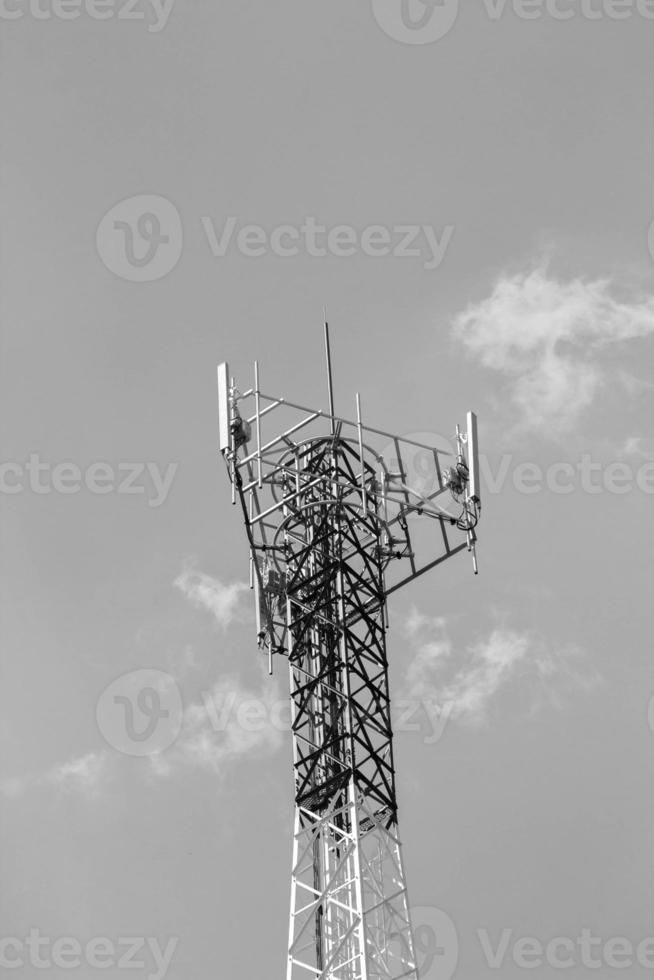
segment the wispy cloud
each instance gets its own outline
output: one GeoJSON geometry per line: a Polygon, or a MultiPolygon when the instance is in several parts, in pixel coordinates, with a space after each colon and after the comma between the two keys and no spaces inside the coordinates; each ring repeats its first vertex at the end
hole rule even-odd
{"type": "MultiPolygon", "coordinates": [[[[281,744],[282,734],[274,724],[274,704],[281,699],[276,684],[264,684],[257,693],[242,685],[236,678],[227,677],[219,680],[198,702],[190,704],[185,710],[183,727],[177,742],[166,753],[149,757],[154,773],[163,774],[184,765],[221,773],[230,762],[250,755],[266,756],[281,744]],[[259,706],[264,719],[252,721],[252,711],[248,712],[254,702],[259,706]]],[[[115,772],[114,764],[120,755],[102,750],[88,752],[54,765],[45,772],[0,780],[0,794],[9,799],[20,798],[29,789],[48,786],[90,798],[98,796],[104,784],[115,772]]],[[[244,582],[225,583],[187,564],[173,583],[192,604],[209,612],[220,627],[225,629],[245,612],[241,606],[243,594],[250,589],[244,582]]],[[[193,646],[188,644],[169,658],[171,670],[181,677],[198,667],[193,646]]]]}
{"type": "Polygon", "coordinates": [[[45,785],[54,786],[64,792],[76,793],[88,799],[99,795],[104,780],[108,772],[110,753],[104,751],[90,752],[82,756],[73,757],[65,762],[56,764],[43,773],[7,779],[0,782],[0,791],[7,798],[18,798],[31,788],[45,785]]]}
{"type": "Polygon", "coordinates": [[[600,676],[588,663],[582,651],[574,645],[554,646],[532,632],[519,631],[501,626],[493,628],[487,636],[462,649],[455,648],[444,618],[427,616],[412,610],[405,629],[417,650],[408,668],[402,695],[427,703],[439,705],[448,718],[479,725],[488,719],[493,703],[503,690],[514,684],[520,685],[521,704],[533,710],[546,700],[560,707],[564,701],[563,690],[588,690],[600,683],[600,676]]]}
{"type": "MultiPolygon", "coordinates": [[[[500,277],[489,297],[468,307],[456,317],[453,326],[454,336],[486,367],[499,372],[509,379],[508,394],[518,417],[516,428],[558,434],[574,427],[583,411],[593,403],[606,378],[606,373],[599,356],[602,351],[635,339],[654,335],[654,297],[649,295],[628,299],[619,299],[610,279],[587,281],[579,278],[563,281],[550,276],[546,268],[541,267],[517,275],[500,277]]],[[[644,388],[640,382],[623,371],[618,380],[630,382],[623,386],[634,395],[644,388]]]]}
{"type": "Polygon", "coordinates": [[[618,451],[619,455],[632,456],[650,461],[654,460],[654,442],[645,440],[642,436],[631,436],[626,439],[618,451]]]}
{"type": "Polygon", "coordinates": [[[59,765],[53,767],[43,778],[43,782],[48,782],[64,790],[77,792],[87,796],[96,796],[99,792],[102,781],[107,772],[109,753],[105,751],[90,752],[82,756],[73,758],[59,765]]]}
{"type": "MultiPolygon", "coordinates": [[[[167,777],[183,770],[200,770],[222,778],[235,764],[248,760],[267,759],[282,747],[289,736],[290,721],[288,696],[284,697],[276,680],[272,680],[262,671],[261,685],[249,686],[233,675],[222,677],[185,708],[181,730],[173,745],[164,751],[145,756],[142,761],[150,765],[151,773],[157,777],[167,777]]],[[[73,793],[88,799],[98,797],[109,780],[117,775],[116,763],[127,758],[119,753],[103,750],[89,752],[54,765],[43,773],[0,780],[0,793],[10,800],[22,797],[26,791],[42,787],[54,787],[65,793],[73,793]]]]}
{"type": "MultiPolygon", "coordinates": [[[[140,760],[149,765],[155,777],[166,777],[183,770],[199,770],[222,777],[237,763],[250,759],[267,759],[283,746],[290,729],[289,698],[282,696],[278,683],[262,672],[261,684],[255,687],[247,686],[235,676],[223,676],[185,708],[181,730],[173,745],[161,752],[155,752],[141,760],[129,759],[130,765],[140,760]]],[[[89,752],[54,765],[43,773],[0,780],[0,792],[6,799],[18,799],[28,791],[42,787],[54,787],[64,793],[76,794],[87,799],[98,797],[107,783],[121,771],[115,767],[120,760],[127,761],[120,753],[103,750],[89,752]]]]}
{"type": "Polygon", "coordinates": [[[197,570],[188,563],[173,584],[186,596],[192,604],[209,612],[221,628],[227,628],[239,614],[242,595],[250,589],[247,583],[241,582],[224,583],[203,572],[197,570]]]}
{"type": "Polygon", "coordinates": [[[228,767],[247,758],[267,758],[283,746],[285,733],[284,710],[289,698],[283,699],[278,684],[266,675],[257,689],[247,687],[235,675],[221,678],[197,700],[186,708],[181,733],[173,746],[165,752],[151,756],[152,769],[155,775],[166,776],[183,767],[208,771],[216,775],[224,775],[228,767]]]}

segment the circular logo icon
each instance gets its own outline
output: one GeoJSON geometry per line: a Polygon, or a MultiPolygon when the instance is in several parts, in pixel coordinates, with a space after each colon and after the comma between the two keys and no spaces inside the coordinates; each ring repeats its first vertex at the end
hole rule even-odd
{"type": "MultiPolygon", "coordinates": [[[[389,485],[393,499],[406,501],[410,504],[418,504],[421,498],[427,498],[439,489],[439,466],[441,472],[446,467],[451,466],[454,459],[454,448],[452,442],[440,434],[431,432],[412,432],[404,435],[386,445],[380,455],[390,479],[389,485]],[[402,488],[401,484],[408,488],[405,493],[402,488]],[[412,443],[420,443],[431,449],[412,443]],[[436,456],[433,449],[438,451],[436,456]]],[[[407,519],[415,519],[420,517],[418,510],[408,510],[407,519]]]]}
{"type": "Polygon", "coordinates": [[[175,206],[165,198],[157,195],[138,195],[119,202],[106,213],[99,223],[96,234],[96,247],[100,257],[107,268],[121,278],[134,282],[148,282],[162,278],[175,267],[181,255],[183,243],[183,234],[181,218],[175,206]]]}
{"type": "Polygon", "coordinates": [[[381,28],[391,38],[405,44],[427,44],[435,42],[445,36],[455,24],[459,9],[459,0],[372,0],[373,15],[381,28]]]}
{"type": "Polygon", "coordinates": [[[450,980],[457,968],[459,949],[457,930],[450,916],[439,908],[428,906],[419,906],[411,909],[415,951],[420,980],[450,980]]]}
{"type": "Polygon", "coordinates": [[[96,710],[96,717],[99,730],[109,745],[118,751],[131,756],[145,756],[165,750],[173,744],[181,730],[183,718],[183,707],[181,693],[175,679],[166,672],[155,669],[140,669],[122,675],[107,686],[98,699],[96,710]]]}

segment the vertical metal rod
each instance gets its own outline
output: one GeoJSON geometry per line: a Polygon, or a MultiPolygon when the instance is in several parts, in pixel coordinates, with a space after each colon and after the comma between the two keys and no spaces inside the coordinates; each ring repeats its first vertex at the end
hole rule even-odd
{"type": "Polygon", "coordinates": [[[255,394],[256,435],[257,443],[257,464],[258,486],[262,490],[262,472],[261,449],[260,407],[260,397],[259,374],[258,363],[255,359],[254,366],[255,394]]]}
{"type": "MultiPolygon", "coordinates": [[[[253,547],[250,547],[249,570],[249,585],[250,589],[254,589],[254,561],[255,559],[253,547]]],[[[249,498],[249,519],[251,523],[253,517],[254,497],[253,491],[250,491],[249,498]]]]}
{"type": "Polygon", "coordinates": [[[237,465],[237,451],[234,446],[233,437],[231,430],[234,415],[235,403],[235,379],[231,376],[230,383],[230,437],[231,449],[233,454],[232,459],[233,475],[231,491],[231,499],[232,505],[236,505],[236,482],[235,477],[237,465]]]}
{"type": "Polygon", "coordinates": [[[356,396],[357,426],[360,458],[361,462],[361,480],[362,500],[364,513],[367,513],[367,493],[365,483],[365,472],[363,450],[362,422],[360,395],[357,391],[356,396]]]}
{"type": "Polygon", "coordinates": [[[328,386],[329,410],[331,418],[331,430],[332,436],[335,432],[334,406],[333,391],[333,384],[331,358],[329,331],[326,309],[324,307],[324,330],[326,357],[327,378],[328,386]]]}
{"type": "MultiPolygon", "coordinates": [[[[388,529],[388,512],[386,494],[386,472],[382,463],[380,467],[380,481],[382,500],[383,521],[384,529],[383,533],[386,538],[389,551],[392,549],[391,535],[388,529]]],[[[385,600],[382,609],[382,621],[384,629],[388,629],[389,625],[388,614],[388,607],[385,600]]],[[[384,593],[385,591],[385,571],[382,571],[382,580],[384,583],[384,593]]],[[[381,456],[379,460],[381,464],[381,456]]]]}

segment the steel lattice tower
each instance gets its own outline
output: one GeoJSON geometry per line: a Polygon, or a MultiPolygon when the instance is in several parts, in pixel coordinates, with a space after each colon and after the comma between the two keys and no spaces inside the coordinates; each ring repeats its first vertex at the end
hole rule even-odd
{"type": "Polygon", "coordinates": [[[290,677],[295,803],[287,980],[395,980],[418,977],[398,826],[386,639],[388,594],[465,548],[473,552],[479,505],[476,469],[476,419],[470,412],[466,436],[457,433],[457,453],[448,469],[441,467],[441,450],[363,426],[358,395],[356,423],[334,416],[328,334],[326,327],[330,412],[314,411],[261,393],[256,362],[253,387],[241,394],[224,363],[218,367],[220,446],[232,482],[232,502],[240,501],[250,549],[250,583],[256,594],[258,645],[266,651],[271,674],[275,655],[287,657],[290,677]],[[432,466],[418,490],[407,482],[417,453],[432,466]],[[411,534],[410,519],[421,514],[435,535],[411,534]],[[448,491],[462,507],[458,516],[441,508],[439,497],[448,491]],[[266,440],[263,433],[273,411],[284,429],[266,440]],[[426,557],[419,556],[415,538],[427,547],[426,557]],[[450,542],[448,528],[455,527],[459,540],[450,542]]]}

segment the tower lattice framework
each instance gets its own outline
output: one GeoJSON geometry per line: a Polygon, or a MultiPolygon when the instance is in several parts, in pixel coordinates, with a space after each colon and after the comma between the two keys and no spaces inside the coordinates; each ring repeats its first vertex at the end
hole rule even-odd
{"type": "MultiPolygon", "coordinates": [[[[388,594],[466,547],[473,552],[479,499],[461,443],[450,470],[441,466],[442,451],[363,426],[358,395],[356,423],[324,414],[261,393],[256,363],[254,387],[241,394],[224,364],[219,367],[220,445],[228,467],[234,503],[240,501],[250,549],[250,582],[256,594],[258,643],[267,653],[271,673],[275,656],[287,657],[290,680],[295,806],[286,980],[397,980],[418,977],[399,833],[386,641],[388,594]],[[407,483],[409,466],[417,452],[426,453],[434,471],[418,491],[407,483]],[[435,533],[420,558],[409,519],[419,514],[435,533]],[[273,412],[284,414],[286,427],[268,440],[262,431],[273,412]],[[463,507],[459,516],[443,509],[440,499],[449,491],[463,507]],[[464,540],[449,541],[452,525],[464,540]]],[[[468,441],[474,432],[469,420],[468,441]]]]}

